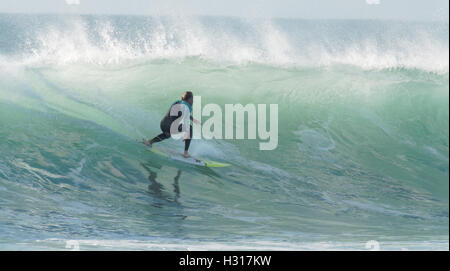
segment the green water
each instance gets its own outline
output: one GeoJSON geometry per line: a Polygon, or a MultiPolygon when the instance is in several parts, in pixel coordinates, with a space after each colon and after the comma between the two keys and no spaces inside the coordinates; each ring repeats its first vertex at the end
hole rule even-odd
{"type": "MultiPolygon", "coordinates": [[[[200,55],[155,58],[135,57],[109,63],[96,63],[102,50],[112,54],[129,52],[113,41],[111,47],[86,47],[80,38],[68,44],[84,46],[83,59],[65,59],[72,51],[58,51],[42,56],[44,51],[19,62],[7,61],[0,66],[0,248],[21,248],[20,243],[35,249],[65,249],[65,240],[82,240],[80,249],[173,249],[177,248],[236,249],[365,249],[366,241],[377,240],[382,249],[448,249],[449,105],[448,62],[443,70],[403,67],[378,68],[346,63],[319,66],[286,64],[252,61],[247,62],[219,61],[200,55]],[[272,151],[259,151],[259,140],[193,140],[190,151],[192,155],[232,164],[230,168],[214,169],[202,168],[166,159],[146,150],[137,140],[159,134],[159,120],[185,89],[202,97],[202,104],[215,103],[224,109],[225,104],[278,104],[278,147],[272,151]]],[[[183,149],[183,142],[168,140],[160,144],[166,147],[183,149]]],[[[2,59],[18,58],[14,54],[3,49],[2,59]]],[[[50,41],[59,40],[50,34],[50,41]]]]}

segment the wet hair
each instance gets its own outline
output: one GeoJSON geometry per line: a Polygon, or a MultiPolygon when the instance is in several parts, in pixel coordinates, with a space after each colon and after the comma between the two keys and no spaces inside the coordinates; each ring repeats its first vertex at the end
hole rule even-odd
{"type": "Polygon", "coordinates": [[[192,98],[193,98],[193,93],[191,91],[187,91],[185,92],[184,92],[182,96],[181,95],[181,99],[184,101],[187,101],[192,98]]]}

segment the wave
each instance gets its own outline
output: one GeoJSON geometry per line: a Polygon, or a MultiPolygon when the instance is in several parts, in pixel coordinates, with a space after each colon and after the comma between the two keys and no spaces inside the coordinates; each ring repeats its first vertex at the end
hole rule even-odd
{"type": "Polygon", "coordinates": [[[0,28],[17,30],[8,32],[0,38],[0,55],[10,63],[18,63],[28,65],[60,65],[78,63],[87,63],[99,65],[124,63],[131,61],[145,61],[163,59],[179,60],[191,57],[196,57],[217,63],[241,65],[256,63],[267,65],[305,67],[327,67],[335,65],[349,65],[367,69],[391,69],[396,68],[417,69],[441,73],[448,73],[449,44],[448,37],[448,23],[413,23],[370,21],[331,21],[273,20],[205,17],[175,17],[77,16],[67,17],[36,15],[37,16],[0,15],[0,28]]]}
{"type": "MultiPolygon", "coordinates": [[[[1,239],[15,243],[28,241],[37,247],[58,247],[68,239],[79,239],[82,246],[94,247],[88,239],[129,249],[152,248],[155,240],[164,248],[212,248],[212,243],[222,247],[253,248],[265,242],[270,246],[298,249],[312,249],[328,244],[325,248],[362,249],[368,240],[379,240],[382,245],[398,248],[444,247],[448,239],[449,107],[448,46],[447,25],[391,22],[349,21],[247,20],[235,18],[173,18],[81,16],[77,17],[0,15],[0,56],[0,211],[1,239]],[[187,88],[202,96],[202,103],[229,104],[279,104],[279,145],[275,151],[259,152],[258,142],[250,140],[201,140],[192,143],[190,151],[193,155],[233,164],[226,171],[202,169],[162,159],[143,149],[135,140],[159,134],[159,121],[171,103],[187,88]],[[247,246],[242,241],[244,236],[256,242],[247,246]]],[[[160,144],[181,149],[183,143],[170,140],[160,144]]]]}

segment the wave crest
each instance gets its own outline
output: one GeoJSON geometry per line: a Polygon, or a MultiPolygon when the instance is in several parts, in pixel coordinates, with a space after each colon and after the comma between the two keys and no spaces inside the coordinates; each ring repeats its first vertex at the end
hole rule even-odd
{"type": "MultiPolygon", "coordinates": [[[[32,29],[17,35],[26,37],[10,41],[7,46],[14,47],[14,42],[27,44],[20,51],[8,56],[10,61],[20,61],[26,64],[62,64],[79,63],[106,64],[159,59],[182,59],[188,57],[199,57],[208,61],[236,64],[259,63],[259,64],[304,67],[326,67],[336,65],[348,65],[360,67],[364,69],[384,69],[397,68],[418,69],[447,74],[449,63],[448,23],[402,23],[374,21],[313,21],[291,20],[253,20],[233,18],[187,17],[160,17],[80,16],[78,17],[41,17],[32,19],[27,17],[14,20],[0,20],[1,24],[32,29]],[[39,25],[32,25],[33,21],[39,21],[39,25]]],[[[6,35],[2,39],[11,39],[6,35]]]]}

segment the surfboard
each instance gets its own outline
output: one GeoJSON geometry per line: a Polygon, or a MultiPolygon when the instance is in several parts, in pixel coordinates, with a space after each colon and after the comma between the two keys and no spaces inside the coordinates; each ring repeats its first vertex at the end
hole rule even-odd
{"type": "Polygon", "coordinates": [[[187,158],[183,157],[183,155],[179,152],[164,148],[160,147],[154,147],[156,146],[148,147],[147,144],[148,150],[154,153],[171,159],[190,164],[199,166],[203,166],[213,168],[219,168],[231,166],[230,164],[213,161],[204,159],[191,157],[187,158]]]}

